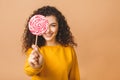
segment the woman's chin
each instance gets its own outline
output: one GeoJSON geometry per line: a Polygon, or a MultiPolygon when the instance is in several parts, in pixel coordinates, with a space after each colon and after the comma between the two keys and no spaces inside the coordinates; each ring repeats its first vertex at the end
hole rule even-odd
{"type": "Polygon", "coordinates": [[[46,41],[52,41],[53,40],[50,36],[49,38],[45,38],[46,41]]]}

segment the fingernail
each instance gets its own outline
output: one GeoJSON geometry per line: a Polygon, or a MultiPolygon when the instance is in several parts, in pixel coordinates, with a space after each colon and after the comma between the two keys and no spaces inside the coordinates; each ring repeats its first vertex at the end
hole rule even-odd
{"type": "Polygon", "coordinates": [[[37,47],[34,48],[37,52],[38,48],[37,47]]]}
{"type": "Polygon", "coordinates": [[[36,45],[32,45],[32,48],[36,47],[34,46],[36,45]]]}

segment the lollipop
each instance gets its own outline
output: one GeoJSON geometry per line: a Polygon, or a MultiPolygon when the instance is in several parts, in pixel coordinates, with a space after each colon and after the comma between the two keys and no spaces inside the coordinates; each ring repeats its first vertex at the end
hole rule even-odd
{"type": "Polygon", "coordinates": [[[35,45],[37,45],[37,40],[38,36],[40,36],[44,33],[45,33],[48,28],[48,20],[42,15],[35,15],[31,18],[30,19],[28,25],[30,32],[34,35],[36,35],[36,38],[35,45]]]}

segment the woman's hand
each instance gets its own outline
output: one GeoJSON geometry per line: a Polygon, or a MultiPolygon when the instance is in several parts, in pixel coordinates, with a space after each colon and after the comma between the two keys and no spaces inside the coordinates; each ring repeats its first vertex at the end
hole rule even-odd
{"type": "Polygon", "coordinates": [[[37,46],[33,45],[32,46],[33,50],[32,51],[30,55],[29,54],[28,63],[29,63],[31,67],[36,68],[40,68],[42,66],[43,62],[43,57],[40,53],[37,46]]]}

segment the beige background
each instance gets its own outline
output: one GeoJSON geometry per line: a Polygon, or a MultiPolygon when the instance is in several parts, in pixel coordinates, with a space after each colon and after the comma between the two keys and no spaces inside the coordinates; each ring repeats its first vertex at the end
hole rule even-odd
{"type": "Polygon", "coordinates": [[[22,55],[21,48],[21,38],[26,20],[28,17],[32,12],[34,10],[44,5],[52,5],[57,7],[66,17],[73,33],[78,44],[78,46],[76,50],[78,57],[79,64],[81,76],[81,80],[120,80],[120,0],[0,0],[0,80],[30,80],[30,77],[29,77],[24,73],[23,68],[25,56],[22,55]]]}

